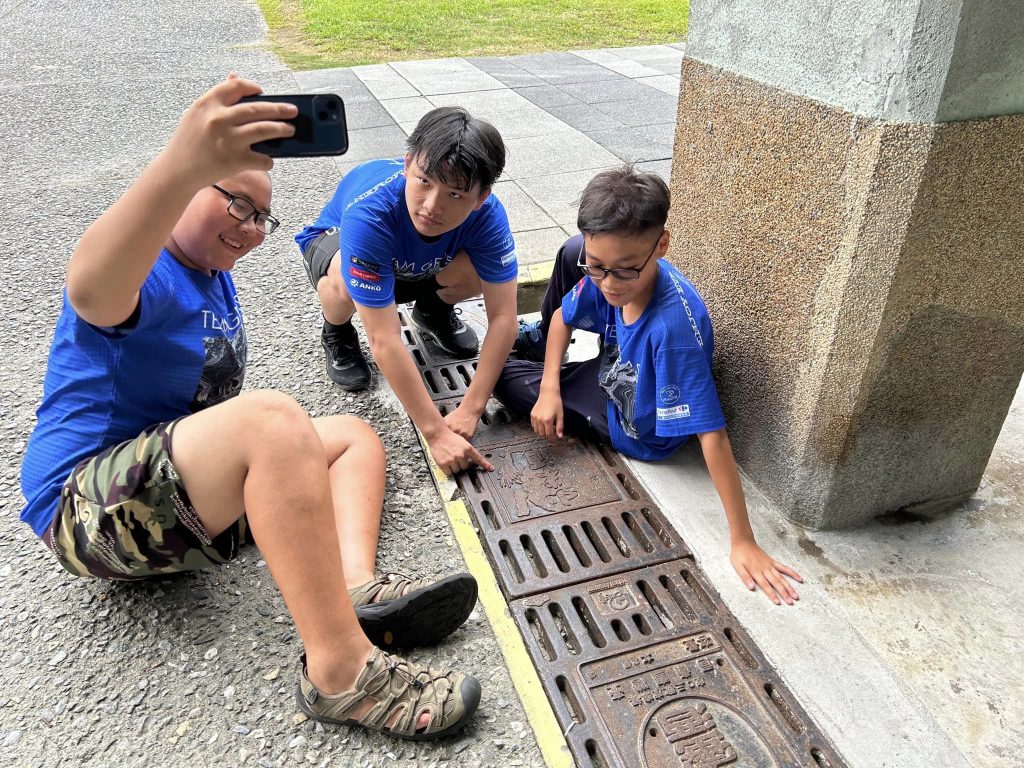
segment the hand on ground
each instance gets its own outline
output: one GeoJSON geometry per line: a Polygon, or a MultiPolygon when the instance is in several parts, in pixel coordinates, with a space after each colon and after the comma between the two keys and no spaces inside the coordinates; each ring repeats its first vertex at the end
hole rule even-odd
{"type": "Polygon", "coordinates": [[[563,437],[564,416],[562,398],[558,395],[541,392],[535,405],[531,412],[531,423],[534,430],[538,435],[548,438],[551,443],[563,437]]]}
{"type": "Polygon", "coordinates": [[[730,558],[734,568],[749,590],[753,590],[758,586],[778,606],[782,601],[791,606],[800,597],[788,581],[787,577],[801,583],[803,579],[799,573],[780,562],[775,560],[762,550],[755,542],[751,540],[737,543],[733,545],[730,558]]]}
{"type": "Polygon", "coordinates": [[[471,465],[476,465],[487,471],[492,471],[494,467],[483,455],[464,438],[446,426],[444,430],[428,444],[431,455],[440,468],[447,474],[451,474],[468,469],[471,465]]]}
{"type": "Polygon", "coordinates": [[[461,403],[456,409],[445,416],[444,420],[449,429],[466,440],[471,440],[477,430],[479,422],[479,414],[474,414],[461,403]]]}

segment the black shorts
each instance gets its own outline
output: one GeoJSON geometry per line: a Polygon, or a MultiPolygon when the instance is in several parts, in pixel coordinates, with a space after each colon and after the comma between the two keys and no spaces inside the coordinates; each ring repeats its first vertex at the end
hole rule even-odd
{"type": "MultiPolygon", "coordinates": [[[[308,245],[303,253],[303,263],[310,283],[315,290],[320,280],[327,275],[330,263],[340,248],[338,228],[332,227],[322,233],[308,245]]],[[[434,275],[424,279],[409,281],[395,279],[394,288],[394,303],[399,304],[413,302],[430,292],[437,292],[439,286],[434,275]]]]}

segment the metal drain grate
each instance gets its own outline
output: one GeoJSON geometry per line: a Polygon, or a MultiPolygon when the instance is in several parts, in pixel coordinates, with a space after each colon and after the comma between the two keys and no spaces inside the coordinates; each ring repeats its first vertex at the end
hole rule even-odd
{"type": "MultiPolygon", "coordinates": [[[[497,577],[578,766],[582,768],[714,768],[720,766],[846,768],[700,572],[687,547],[615,452],[570,438],[553,445],[533,434],[528,422],[490,402],[473,442],[496,467],[493,473],[471,470],[456,476],[497,577]]],[[[476,369],[476,360],[450,360],[410,325],[407,308],[400,309],[403,336],[442,415],[456,408],[476,369]]],[[[486,321],[481,302],[463,302],[463,318],[483,336],[486,321]]]]}
{"type": "MultiPolygon", "coordinates": [[[[397,305],[403,338],[410,348],[418,366],[423,369],[455,362],[475,360],[476,356],[465,358],[455,358],[439,347],[428,337],[420,332],[411,321],[412,304],[397,305]]],[[[475,331],[479,339],[483,340],[487,325],[485,308],[482,300],[469,300],[458,304],[455,309],[464,323],[475,331]]]]}
{"type": "Polygon", "coordinates": [[[600,768],[645,766],[658,767],[745,765],[749,766],[810,766],[836,768],[844,765],[787,691],[749,637],[733,620],[692,559],[687,558],[515,600],[509,605],[579,766],[600,768]]]}

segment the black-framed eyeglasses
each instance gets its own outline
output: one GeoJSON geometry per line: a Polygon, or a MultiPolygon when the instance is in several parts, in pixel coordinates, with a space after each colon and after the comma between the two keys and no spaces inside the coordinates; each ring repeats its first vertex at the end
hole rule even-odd
{"type": "Polygon", "coordinates": [[[279,220],[267,213],[260,211],[249,201],[228,192],[214,183],[213,188],[225,196],[229,201],[227,211],[235,219],[244,222],[252,218],[257,229],[265,235],[271,234],[280,224],[279,220]]]}
{"type": "Polygon", "coordinates": [[[643,263],[637,268],[612,268],[608,269],[598,266],[590,265],[585,262],[586,256],[585,250],[581,249],[581,254],[577,266],[588,276],[595,280],[601,280],[610,275],[621,281],[634,281],[639,279],[641,272],[647,265],[660,242],[664,229],[659,235],[643,263]]]}

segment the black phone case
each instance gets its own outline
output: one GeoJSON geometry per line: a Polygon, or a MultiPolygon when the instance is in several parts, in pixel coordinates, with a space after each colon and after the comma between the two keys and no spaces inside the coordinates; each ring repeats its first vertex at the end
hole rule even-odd
{"type": "Polygon", "coordinates": [[[252,145],[252,149],[272,157],[305,157],[342,155],[348,150],[348,134],[343,100],[335,94],[316,94],[278,95],[270,94],[242,98],[242,102],[257,101],[293,103],[298,109],[298,116],[287,121],[295,125],[296,131],[292,137],[261,142],[252,145]]]}

